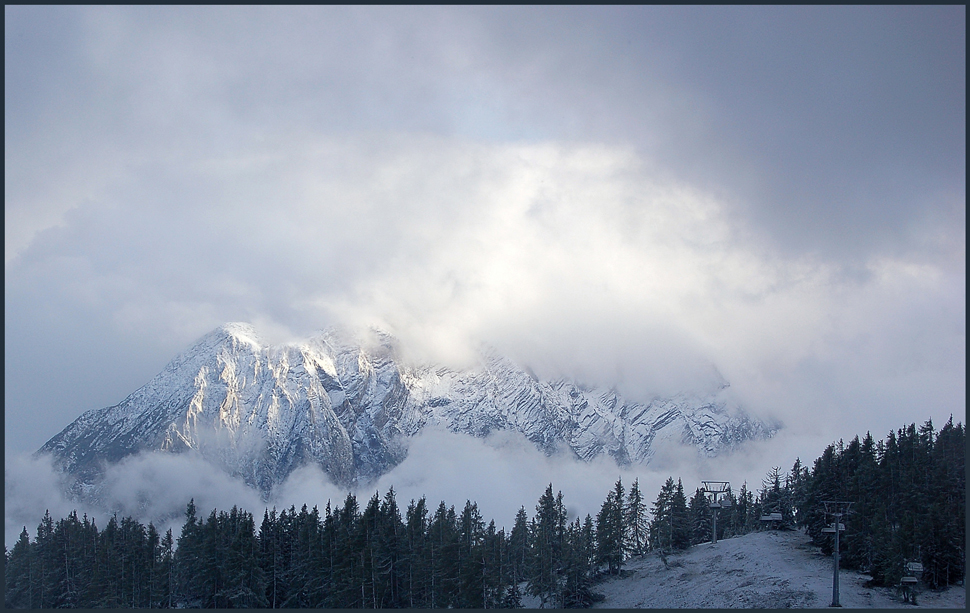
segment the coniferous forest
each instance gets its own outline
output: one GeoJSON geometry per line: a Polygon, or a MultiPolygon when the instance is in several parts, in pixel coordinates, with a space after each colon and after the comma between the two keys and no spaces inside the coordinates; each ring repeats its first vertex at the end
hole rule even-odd
{"type": "MultiPolygon", "coordinates": [[[[393,490],[374,494],[363,507],[352,494],[337,507],[266,510],[259,522],[247,511],[236,508],[199,517],[194,503],[189,502],[179,536],[130,519],[111,517],[100,530],[92,519],[75,513],[55,521],[46,513],[31,540],[26,529],[5,557],[5,605],[10,608],[96,607],[319,608],[516,608],[526,592],[548,607],[583,608],[596,601],[595,582],[601,576],[620,573],[626,560],[653,551],[665,555],[711,539],[711,509],[699,488],[689,496],[680,480],[668,479],[651,505],[635,480],[627,490],[619,479],[607,495],[596,517],[568,519],[563,494],[549,485],[538,500],[532,517],[521,507],[509,532],[482,517],[476,503],[467,500],[461,511],[442,502],[432,510],[423,497],[401,510],[393,490]]],[[[890,432],[885,441],[874,441],[871,435],[829,445],[810,468],[797,461],[790,471],[772,468],[755,494],[744,484],[736,494],[729,490],[717,524],[719,540],[761,529],[803,529],[826,554],[833,551],[822,500],[853,501],[840,544],[841,566],[871,573],[875,585],[898,585],[906,561],[920,561],[924,565],[923,582],[931,589],[965,581],[965,429],[951,419],[937,432],[931,422],[890,432]],[[781,521],[763,522],[761,517],[780,512],[781,521]]]]}

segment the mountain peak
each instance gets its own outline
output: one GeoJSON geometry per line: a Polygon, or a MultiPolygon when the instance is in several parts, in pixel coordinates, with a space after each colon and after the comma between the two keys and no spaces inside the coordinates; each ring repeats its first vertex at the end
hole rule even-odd
{"type": "Polygon", "coordinates": [[[479,364],[460,369],[405,363],[396,337],[383,331],[333,329],[302,343],[265,347],[251,324],[235,322],[222,325],[175,359],[163,371],[116,406],[85,413],[41,448],[54,454],[62,466],[90,481],[104,464],[138,452],[196,450],[267,495],[294,470],[307,462],[320,466],[336,484],[349,485],[378,478],[406,458],[408,438],[431,426],[479,437],[501,430],[520,432],[547,454],[564,447],[586,462],[606,453],[620,463],[648,464],[660,448],[670,444],[694,446],[701,455],[712,456],[774,433],[777,427],[750,418],[719,391],[712,394],[680,394],[643,403],[624,398],[615,388],[587,386],[567,379],[548,381],[485,346],[479,364]]]}
{"type": "Polygon", "coordinates": [[[256,348],[262,348],[262,343],[257,332],[251,324],[244,322],[228,322],[218,327],[216,332],[239,341],[252,345],[256,348]]]}

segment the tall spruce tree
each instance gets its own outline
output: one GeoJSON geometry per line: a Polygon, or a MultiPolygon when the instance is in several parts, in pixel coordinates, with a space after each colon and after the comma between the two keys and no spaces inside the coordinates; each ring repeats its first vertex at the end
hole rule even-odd
{"type": "Polygon", "coordinates": [[[380,509],[380,553],[378,561],[380,570],[386,577],[383,607],[400,608],[406,606],[407,598],[407,570],[408,558],[406,549],[406,529],[397,502],[393,487],[391,487],[383,498],[380,509]]]}
{"type": "Polygon", "coordinates": [[[671,511],[672,500],[676,487],[672,477],[668,477],[661,489],[651,511],[652,517],[649,533],[650,549],[659,551],[662,556],[672,552],[673,519],[671,511]]]}
{"type": "Polygon", "coordinates": [[[555,600],[559,593],[559,577],[562,561],[562,547],[566,518],[561,493],[558,499],[553,495],[553,488],[551,482],[538,502],[532,530],[533,554],[533,562],[528,585],[529,593],[540,598],[543,606],[555,600]]]}
{"type": "Polygon", "coordinates": [[[55,570],[57,563],[57,552],[53,537],[54,530],[53,522],[48,509],[38,526],[35,539],[35,556],[37,575],[39,581],[35,584],[37,588],[34,598],[35,603],[41,608],[51,608],[55,606],[55,590],[54,585],[55,570]]]}
{"type": "Polygon", "coordinates": [[[599,564],[606,564],[608,574],[619,574],[624,561],[624,549],[626,542],[624,515],[624,503],[622,482],[618,480],[613,489],[607,495],[596,520],[597,560],[599,564]]]}
{"type": "Polygon", "coordinates": [[[159,608],[173,608],[176,594],[176,568],[174,560],[174,542],[172,530],[168,529],[165,534],[160,543],[160,565],[159,572],[163,577],[164,582],[161,592],[161,599],[159,602],[159,608]]]}
{"type": "Polygon", "coordinates": [[[710,542],[712,539],[712,511],[709,505],[710,503],[704,493],[697,488],[689,503],[689,511],[692,530],[691,543],[692,545],[704,542],[710,542]]]}
{"type": "Polygon", "coordinates": [[[458,560],[459,560],[458,577],[458,607],[463,608],[484,608],[487,601],[486,566],[484,543],[485,539],[485,525],[476,503],[467,500],[459,519],[458,560]]]}
{"type": "Polygon", "coordinates": [[[431,608],[457,607],[457,571],[459,566],[458,555],[458,534],[456,514],[453,506],[447,508],[442,500],[433,516],[428,529],[429,550],[431,562],[431,608]]]}
{"type": "MultiPolygon", "coordinates": [[[[177,601],[179,605],[187,607],[199,606],[200,601],[202,574],[202,541],[201,528],[197,516],[197,508],[192,498],[186,506],[185,518],[177,544],[175,555],[175,562],[178,570],[176,574],[177,594],[177,601]]],[[[105,528],[106,533],[114,524],[113,517],[105,528]]]]}
{"type": "Polygon", "coordinates": [[[624,509],[624,521],[626,528],[626,538],[625,549],[628,554],[638,556],[643,554],[647,547],[647,536],[648,526],[646,505],[639,487],[638,479],[635,479],[629,491],[624,509]]]}
{"type": "Polygon", "coordinates": [[[427,608],[431,606],[430,593],[430,579],[431,567],[428,552],[428,512],[426,500],[423,496],[417,501],[412,500],[406,512],[406,538],[407,574],[406,578],[407,608],[427,608]]]}
{"type": "Polygon", "coordinates": [[[497,529],[494,520],[491,520],[485,530],[482,552],[483,576],[483,608],[497,608],[501,607],[506,586],[509,584],[510,570],[507,547],[507,539],[503,529],[497,529]]]}
{"type": "Polygon", "coordinates": [[[528,514],[523,506],[516,514],[513,526],[509,536],[509,551],[511,567],[511,581],[516,584],[527,579],[530,573],[531,561],[531,547],[528,514]]]}
{"type": "Polygon", "coordinates": [[[674,549],[685,549],[689,547],[691,542],[691,528],[690,517],[686,498],[681,480],[679,479],[671,500],[671,515],[672,527],[671,544],[674,549]]]}
{"type": "Polygon", "coordinates": [[[34,604],[34,583],[39,580],[35,572],[33,557],[35,553],[30,542],[28,533],[25,525],[5,564],[5,608],[37,608],[34,604]]]}
{"type": "Polygon", "coordinates": [[[584,535],[584,529],[578,518],[566,528],[566,537],[563,551],[562,574],[562,587],[559,608],[589,608],[593,601],[591,588],[589,543],[584,535]]]}

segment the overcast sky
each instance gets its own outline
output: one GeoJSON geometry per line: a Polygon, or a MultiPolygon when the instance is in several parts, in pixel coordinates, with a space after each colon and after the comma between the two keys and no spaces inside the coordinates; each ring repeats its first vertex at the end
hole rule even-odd
{"type": "MultiPolygon", "coordinates": [[[[803,440],[808,462],[833,440],[869,430],[878,438],[907,423],[965,417],[966,7],[517,7],[511,8],[175,7],[7,7],[5,11],[5,454],[34,451],[84,411],[118,403],[199,337],[226,321],[250,321],[270,343],[298,339],[337,322],[383,325],[428,359],[458,360],[475,341],[486,340],[540,371],[614,382],[641,396],[704,386],[717,371],[753,414],[775,416],[803,440]]],[[[765,467],[791,464],[786,458],[765,458],[765,467]]]]}

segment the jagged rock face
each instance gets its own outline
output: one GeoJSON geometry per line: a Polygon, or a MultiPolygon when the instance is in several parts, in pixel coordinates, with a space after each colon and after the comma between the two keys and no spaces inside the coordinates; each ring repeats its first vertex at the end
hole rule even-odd
{"type": "Polygon", "coordinates": [[[586,387],[568,380],[543,381],[491,350],[483,350],[477,367],[458,371],[443,367],[406,365],[399,357],[395,338],[374,331],[366,343],[346,330],[329,330],[299,345],[263,346],[247,324],[227,324],[207,335],[117,406],[87,412],[41,447],[82,482],[95,482],[106,464],[145,450],[176,452],[193,449],[266,495],[295,469],[308,461],[319,465],[335,483],[348,486],[375,479],[405,459],[407,438],[432,425],[480,437],[499,430],[517,430],[547,454],[564,446],[586,461],[606,452],[620,463],[647,464],[664,441],[688,444],[710,457],[750,439],[770,437],[777,428],[752,419],[714,394],[705,396],[683,394],[642,404],[625,400],[611,389],[586,387]]]}

